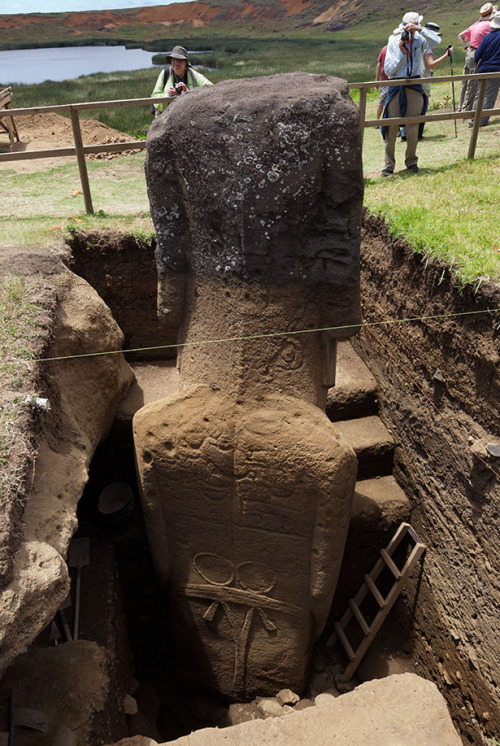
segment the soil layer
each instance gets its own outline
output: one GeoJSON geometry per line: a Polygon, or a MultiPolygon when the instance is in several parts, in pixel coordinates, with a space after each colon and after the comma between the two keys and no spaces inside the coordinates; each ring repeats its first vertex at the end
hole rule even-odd
{"type": "Polygon", "coordinates": [[[391,240],[382,220],[365,217],[362,250],[362,291],[365,325],[356,345],[379,382],[380,414],[397,438],[394,475],[413,503],[412,524],[428,547],[421,575],[413,578],[406,594],[406,611],[400,620],[412,642],[413,658],[424,675],[435,680],[448,701],[454,720],[469,743],[482,744],[485,737],[498,739],[500,716],[500,614],[499,505],[500,491],[500,425],[500,287],[486,282],[460,290],[448,268],[412,253],[404,240],[391,240]]]}

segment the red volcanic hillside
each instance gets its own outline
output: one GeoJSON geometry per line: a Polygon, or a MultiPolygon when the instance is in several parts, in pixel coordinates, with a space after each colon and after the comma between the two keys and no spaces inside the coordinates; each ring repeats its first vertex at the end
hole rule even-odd
{"type": "Polygon", "coordinates": [[[187,26],[196,30],[211,25],[225,26],[228,33],[236,31],[234,24],[263,24],[266,31],[270,31],[272,26],[283,24],[288,27],[300,27],[336,21],[341,27],[353,22],[366,0],[333,0],[287,0],[196,0],[166,5],[130,9],[83,12],[10,15],[0,15],[0,47],[17,46],[35,46],[42,43],[89,39],[105,43],[114,39],[145,42],[170,36],[171,27],[187,26]]]}
{"type": "MultiPolygon", "coordinates": [[[[151,7],[83,12],[0,15],[0,49],[45,45],[90,42],[94,44],[119,43],[135,43],[142,46],[158,39],[166,39],[178,35],[179,31],[190,36],[206,35],[208,31],[226,36],[260,35],[281,31],[325,25],[331,30],[339,30],[359,21],[366,22],[375,15],[399,15],[404,8],[398,0],[195,0],[151,7]]],[[[418,0],[418,11],[424,13],[439,8],[441,12],[450,7],[451,0],[418,0]]],[[[454,0],[453,11],[468,9],[469,0],[454,0]]]]}

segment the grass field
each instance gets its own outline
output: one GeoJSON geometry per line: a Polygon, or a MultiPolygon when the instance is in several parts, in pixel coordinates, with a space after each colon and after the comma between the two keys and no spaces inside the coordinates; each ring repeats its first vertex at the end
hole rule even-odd
{"type": "MultiPolygon", "coordinates": [[[[475,162],[466,160],[470,132],[465,122],[457,122],[457,137],[452,121],[428,124],[424,141],[419,144],[420,174],[415,179],[405,172],[388,179],[381,178],[380,170],[383,165],[383,145],[379,130],[366,128],[363,155],[366,188],[365,203],[368,210],[384,216],[394,232],[405,236],[417,251],[423,251],[452,265],[461,283],[474,282],[480,278],[500,279],[500,255],[496,211],[500,195],[500,117],[495,117],[490,128],[481,129],[475,162]]],[[[4,242],[12,243],[50,245],[70,227],[120,227],[142,233],[151,231],[143,171],[143,153],[110,161],[89,161],[88,167],[96,216],[85,216],[82,195],[72,199],[71,193],[79,188],[77,164],[69,164],[27,177],[10,171],[2,171],[2,198],[9,197],[1,212],[0,226],[4,242]]],[[[227,78],[253,77],[298,69],[335,75],[351,81],[373,80],[376,59],[383,39],[396,23],[380,21],[324,37],[266,39],[226,38],[186,40],[186,45],[212,49],[210,61],[218,69],[203,72],[215,82],[227,78]]],[[[143,97],[151,93],[157,73],[154,69],[131,72],[93,75],[59,83],[14,87],[15,106],[24,106],[143,97]]],[[[145,136],[151,119],[148,107],[137,107],[130,109],[98,110],[95,115],[107,125],[136,136],[145,136]]],[[[451,83],[433,86],[431,109],[450,110],[453,98],[451,83]]],[[[444,42],[464,26],[459,20],[441,19],[444,42]]],[[[369,96],[367,116],[374,119],[377,93],[374,89],[369,96]]],[[[463,54],[459,51],[454,57],[455,71],[461,71],[463,54]]],[[[397,168],[403,165],[403,144],[397,144],[397,168]]],[[[449,74],[449,68],[444,64],[436,73],[449,74]]],[[[458,100],[460,86],[457,82],[454,97],[458,100]]],[[[165,40],[165,48],[171,46],[175,40],[165,40]]]]}

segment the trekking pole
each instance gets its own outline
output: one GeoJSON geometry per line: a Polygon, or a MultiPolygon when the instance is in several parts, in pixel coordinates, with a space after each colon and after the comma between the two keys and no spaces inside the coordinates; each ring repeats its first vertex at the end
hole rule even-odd
{"type": "MultiPolygon", "coordinates": [[[[448,45],[447,49],[449,58],[450,60],[450,64],[451,76],[454,75],[453,71],[452,54],[449,52],[453,45],[448,45]]],[[[452,79],[452,87],[453,107],[453,111],[455,114],[456,110],[455,91],[454,86],[454,82],[452,79]]],[[[454,118],[455,138],[457,138],[457,127],[456,118],[454,118]]]]}

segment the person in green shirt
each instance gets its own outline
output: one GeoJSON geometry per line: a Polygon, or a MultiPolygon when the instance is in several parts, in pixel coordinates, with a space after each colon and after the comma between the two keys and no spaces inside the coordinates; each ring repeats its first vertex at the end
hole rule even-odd
{"type": "MultiPolygon", "coordinates": [[[[163,97],[167,96],[174,99],[179,95],[200,86],[212,85],[212,83],[204,76],[192,68],[189,62],[188,54],[185,48],[181,46],[175,46],[172,51],[166,55],[166,61],[170,64],[170,68],[163,69],[160,73],[153,91],[150,97],[163,97]]],[[[162,102],[154,105],[156,117],[167,107],[168,103],[162,102]]]]}

